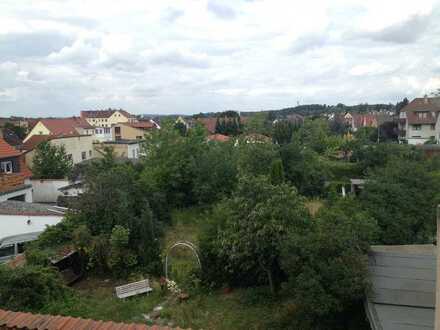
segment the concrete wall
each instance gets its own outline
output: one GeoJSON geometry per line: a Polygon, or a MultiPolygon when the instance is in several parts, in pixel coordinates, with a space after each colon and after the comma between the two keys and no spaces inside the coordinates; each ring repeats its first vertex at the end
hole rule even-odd
{"type": "Polygon", "coordinates": [[[64,195],[57,189],[69,185],[69,181],[67,179],[57,180],[40,180],[34,179],[36,180],[31,180],[33,189],[33,201],[36,203],[56,203],[58,196],[64,195]]]}
{"type": "Polygon", "coordinates": [[[80,163],[84,160],[96,157],[95,156],[95,152],[93,147],[93,143],[94,137],[92,136],[79,136],[77,137],[71,137],[59,138],[51,140],[50,143],[53,145],[64,146],[66,150],[66,153],[72,155],[72,160],[74,164],[80,163]],[[85,152],[85,157],[83,160],[82,153],[85,152]]]}
{"type": "Polygon", "coordinates": [[[128,158],[132,158],[135,159],[139,158],[140,149],[140,145],[138,144],[130,144],[129,143],[127,152],[128,154],[128,158]]]}
{"type": "Polygon", "coordinates": [[[142,139],[143,139],[146,133],[143,129],[135,128],[125,124],[117,124],[112,127],[112,134],[115,139],[131,140],[142,139]],[[117,135],[115,132],[116,128],[120,128],[120,134],[117,135]]]}

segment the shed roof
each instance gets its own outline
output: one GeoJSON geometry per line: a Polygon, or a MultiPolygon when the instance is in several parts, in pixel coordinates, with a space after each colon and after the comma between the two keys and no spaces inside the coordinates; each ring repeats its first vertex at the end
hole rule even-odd
{"type": "Polygon", "coordinates": [[[371,278],[372,290],[366,301],[366,312],[373,330],[396,330],[400,329],[417,330],[434,329],[435,288],[436,284],[436,247],[432,245],[402,245],[400,246],[373,246],[369,255],[369,269],[371,278]]]}
{"type": "Polygon", "coordinates": [[[82,330],[145,330],[172,330],[168,327],[152,326],[152,327],[142,324],[128,324],[112,322],[98,321],[88,319],[60,316],[56,316],[16,312],[9,311],[0,309],[0,328],[5,330],[9,329],[18,330],[65,330],[69,329],[82,330]]]}
{"type": "Polygon", "coordinates": [[[56,215],[63,215],[64,212],[57,208],[49,205],[37,203],[31,203],[19,201],[11,200],[0,202],[0,214],[5,215],[33,215],[37,216],[56,215]]]}

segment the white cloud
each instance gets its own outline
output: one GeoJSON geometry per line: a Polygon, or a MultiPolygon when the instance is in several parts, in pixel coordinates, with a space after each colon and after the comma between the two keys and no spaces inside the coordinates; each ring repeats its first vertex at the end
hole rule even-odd
{"type": "Polygon", "coordinates": [[[440,86],[440,45],[437,37],[440,32],[440,9],[438,0],[399,1],[323,0],[296,1],[282,0],[201,0],[123,1],[89,0],[86,7],[76,0],[25,0],[26,6],[14,0],[1,0],[0,5],[0,102],[8,102],[8,114],[41,116],[74,115],[84,108],[124,107],[135,113],[191,113],[203,111],[217,111],[229,108],[246,110],[273,109],[303,103],[322,103],[395,102],[404,96],[415,97],[440,86]]]}

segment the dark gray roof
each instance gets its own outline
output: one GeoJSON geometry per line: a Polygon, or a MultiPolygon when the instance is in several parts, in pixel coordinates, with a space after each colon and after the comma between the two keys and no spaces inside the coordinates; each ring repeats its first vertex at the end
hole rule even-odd
{"type": "Polygon", "coordinates": [[[143,140],[135,139],[137,140],[120,139],[119,140],[107,141],[101,142],[104,144],[112,145],[113,144],[138,144],[144,142],[143,140]]]}
{"type": "Polygon", "coordinates": [[[399,329],[410,330],[421,330],[434,329],[435,288],[436,284],[436,247],[432,245],[404,245],[402,246],[373,246],[369,258],[369,268],[372,286],[372,291],[367,295],[366,306],[367,315],[373,330],[395,330],[399,329]]]}
{"type": "Polygon", "coordinates": [[[65,210],[64,208],[60,208],[56,206],[49,205],[37,203],[32,203],[10,200],[6,200],[8,201],[0,202],[0,214],[7,215],[60,215],[64,214],[65,210]]]}

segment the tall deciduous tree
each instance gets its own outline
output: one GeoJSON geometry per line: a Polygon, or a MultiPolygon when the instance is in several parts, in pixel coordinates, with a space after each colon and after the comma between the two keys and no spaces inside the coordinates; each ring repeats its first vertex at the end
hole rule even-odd
{"type": "Polygon", "coordinates": [[[61,179],[67,177],[70,173],[72,169],[73,164],[71,159],[67,155],[64,146],[59,146],[51,145],[49,141],[44,141],[37,146],[35,150],[35,155],[33,159],[33,165],[32,169],[34,177],[41,179],[61,179]]]}
{"type": "Polygon", "coordinates": [[[243,178],[239,181],[237,190],[230,199],[219,205],[216,211],[218,217],[223,218],[221,228],[216,234],[211,243],[217,246],[217,257],[225,261],[223,271],[229,272],[229,282],[236,283],[238,278],[247,279],[246,282],[255,282],[264,277],[274,293],[280,282],[280,245],[289,230],[298,230],[308,224],[308,217],[304,207],[302,198],[298,195],[295,189],[284,184],[272,185],[267,177],[260,176],[251,178],[247,177],[243,178]]]}

